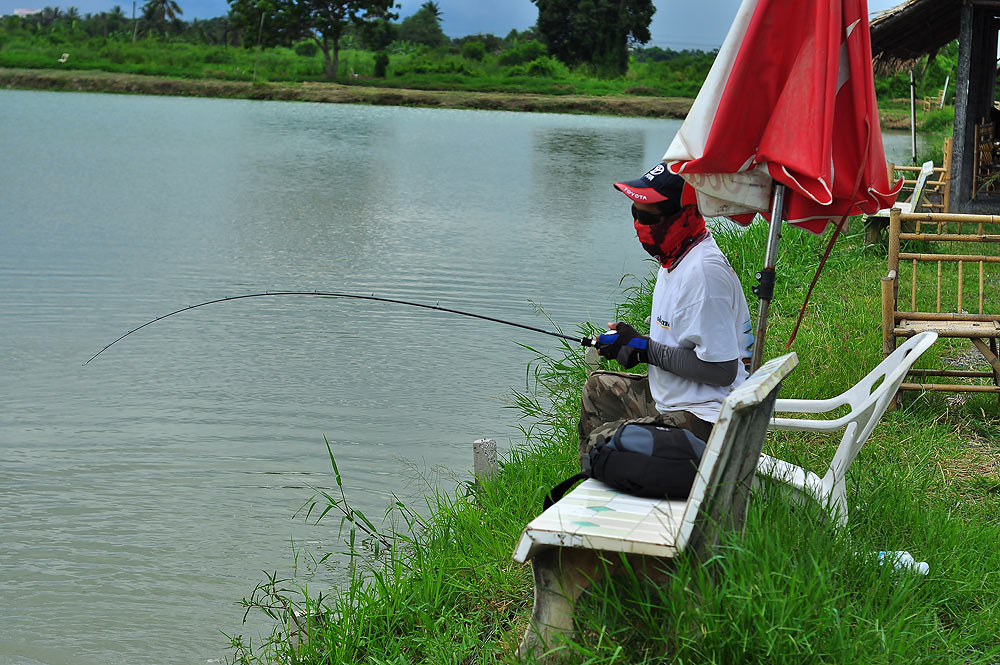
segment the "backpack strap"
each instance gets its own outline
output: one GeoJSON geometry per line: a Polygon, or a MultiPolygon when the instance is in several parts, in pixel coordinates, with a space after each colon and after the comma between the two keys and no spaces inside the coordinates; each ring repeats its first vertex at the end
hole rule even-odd
{"type": "Polygon", "coordinates": [[[570,477],[561,482],[552,489],[543,501],[543,510],[547,509],[562,498],[570,489],[574,485],[578,482],[590,477],[589,474],[581,472],[570,477]]]}

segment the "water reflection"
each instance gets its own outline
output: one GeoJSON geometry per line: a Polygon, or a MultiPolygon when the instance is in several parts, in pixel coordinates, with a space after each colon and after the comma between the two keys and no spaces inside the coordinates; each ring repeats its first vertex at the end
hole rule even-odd
{"type": "Polygon", "coordinates": [[[589,129],[545,128],[533,132],[532,192],[536,198],[545,200],[551,207],[560,208],[550,219],[564,232],[579,225],[581,220],[568,219],[567,211],[571,210],[596,224],[601,224],[607,221],[598,219],[594,213],[614,200],[611,187],[611,180],[621,176],[609,174],[604,166],[608,160],[632,159],[643,153],[643,132],[607,128],[589,129]]]}

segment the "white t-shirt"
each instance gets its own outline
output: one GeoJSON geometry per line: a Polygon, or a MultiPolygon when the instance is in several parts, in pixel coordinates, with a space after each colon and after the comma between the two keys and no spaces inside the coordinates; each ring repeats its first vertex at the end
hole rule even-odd
{"type": "MultiPolygon", "coordinates": [[[[694,350],[698,358],[706,362],[722,362],[751,357],[753,341],[753,329],[747,304],[739,280],[713,238],[709,235],[691,249],[671,271],[660,267],[653,292],[650,339],[666,345],[694,350]]],[[[725,397],[748,377],[748,373],[741,361],[736,379],[728,386],[713,386],[685,379],[653,365],[649,365],[649,381],[652,395],[660,411],[687,411],[710,423],[716,422],[725,397]]]]}

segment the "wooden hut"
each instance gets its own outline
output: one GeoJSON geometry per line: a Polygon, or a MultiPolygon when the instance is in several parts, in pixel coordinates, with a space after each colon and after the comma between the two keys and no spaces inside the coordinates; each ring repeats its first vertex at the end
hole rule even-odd
{"type": "Polygon", "coordinates": [[[898,70],[906,67],[922,56],[933,53],[956,38],[959,42],[959,59],[955,76],[955,117],[951,174],[951,212],[996,212],[1000,207],[1000,198],[982,195],[984,173],[996,166],[996,139],[993,122],[997,72],[997,55],[1000,0],[909,0],[871,20],[871,40],[875,68],[898,70]]]}

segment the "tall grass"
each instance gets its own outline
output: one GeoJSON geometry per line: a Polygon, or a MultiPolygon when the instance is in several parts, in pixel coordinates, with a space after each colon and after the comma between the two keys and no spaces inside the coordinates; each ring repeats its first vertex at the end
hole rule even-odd
{"type": "MultiPolygon", "coordinates": [[[[576,635],[558,648],[568,662],[583,663],[939,663],[1000,663],[1000,535],[996,435],[1000,428],[995,398],[976,398],[955,406],[939,395],[920,395],[885,416],[851,468],[848,480],[850,527],[835,529],[814,507],[794,508],[768,483],[752,502],[744,532],[727,536],[717,557],[703,565],[681,556],[666,583],[656,584],[620,565],[616,576],[601,578],[580,600],[576,635]],[[870,554],[883,550],[907,550],[931,565],[926,577],[877,565],[870,554]]],[[[234,638],[233,660],[240,662],[353,663],[510,663],[530,612],[532,583],[529,567],[512,563],[511,555],[523,526],[539,512],[543,493],[574,470],[579,391],[587,370],[580,350],[566,346],[561,357],[538,357],[528,372],[533,384],[512,397],[524,442],[513,446],[495,479],[429,495],[427,519],[399,503],[390,507],[391,518],[384,528],[349,510],[350,479],[336,478],[342,494],[316,497],[313,514],[338,515],[354,565],[350,582],[319,600],[292,581],[266,580],[247,601],[248,610],[265,608],[277,618],[272,639],[254,647],[234,638]],[[296,646],[289,634],[306,625],[314,626],[308,644],[296,646]]],[[[841,240],[821,278],[795,346],[801,363],[781,388],[785,396],[826,397],[848,388],[880,360],[878,277],[884,270],[884,256],[850,235],[841,240]]],[[[782,239],[778,279],[766,357],[780,353],[826,239],[787,229],[782,239]]],[[[773,431],[765,444],[768,453],[822,473],[837,444],[829,435],[773,431]]],[[[752,273],[762,260],[764,231],[759,224],[745,232],[717,228],[716,237],[741,277],[752,273]]],[[[621,317],[641,324],[646,317],[651,275],[633,281],[620,308],[621,317]]]]}

